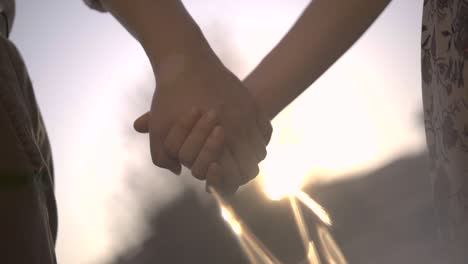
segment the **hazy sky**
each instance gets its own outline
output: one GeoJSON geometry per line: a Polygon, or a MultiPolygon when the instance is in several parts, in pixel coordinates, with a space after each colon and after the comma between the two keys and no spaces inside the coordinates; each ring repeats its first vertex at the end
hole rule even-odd
{"type": "MultiPolygon", "coordinates": [[[[132,143],[126,137],[131,130],[131,118],[137,115],[135,108],[142,89],[151,89],[153,85],[148,62],[141,48],[110,16],[88,10],[79,0],[45,0],[37,1],[17,0],[18,12],[12,38],[23,54],[35,85],[36,93],[51,139],[55,161],[60,224],[57,251],[61,263],[96,263],[103,259],[112,247],[120,246],[119,239],[132,232],[134,227],[121,227],[136,220],[126,198],[117,198],[124,188],[122,180],[130,164],[150,161],[147,151],[138,156],[130,151],[132,143]]],[[[408,152],[421,151],[424,145],[424,134],[420,123],[421,99],[419,53],[422,1],[395,0],[359,42],[315,84],[274,121],[275,134],[269,150],[270,156],[262,166],[265,175],[276,176],[279,180],[290,179],[290,173],[302,180],[304,175],[324,180],[373,168],[408,152]],[[287,164],[292,154],[295,159],[293,172],[287,164]]],[[[292,24],[309,1],[259,0],[192,0],[184,2],[204,31],[216,51],[220,53],[229,67],[240,77],[244,77],[276,43],[292,24]]],[[[161,203],[171,198],[180,188],[168,173],[157,170],[151,172],[153,199],[161,203]]],[[[149,106],[149,95],[144,104],[149,106]]]]}

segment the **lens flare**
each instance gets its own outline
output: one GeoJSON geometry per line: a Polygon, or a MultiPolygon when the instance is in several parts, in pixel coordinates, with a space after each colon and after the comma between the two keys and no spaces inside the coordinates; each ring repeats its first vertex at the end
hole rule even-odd
{"type": "Polygon", "coordinates": [[[239,222],[235,219],[230,211],[224,207],[221,207],[221,213],[224,220],[228,223],[235,234],[239,236],[242,234],[242,228],[239,222]]]}
{"type": "Polygon", "coordinates": [[[332,221],[329,215],[323,207],[321,206],[314,200],[308,195],[304,192],[299,190],[295,194],[296,197],[314,213],[325,225],[330,226],[332,225],[332,221]]]}
{"type": "Polygon", "coordinates": [[[270,200],[279,200],[292,194],[293,194],[303,186],[309,179],[309,175],[315,175],[315,169],[310,167],[310,161],[305,158],[307,156],[298,156],[294,154],[297,153],[297,147],[288,145],[284,146],[276,147],[266,159],[260,164],[261,170],[260,178],[263,190],[270,200]],[[290,157],[294,157],[294,165],[289,166],[285,164],[285,156],[290,157]]]}
{"type": "Polygon", "coordinates": [[[215,198],[216,201],[221,209],[221,214],[223,218],[230,226],[233,231],[239,239],[240,243],[245,242],[241,247],[249,260],[251,256],[253,256],[252,252],[258,256],[262,259],[264,263],[273,264],[282,264],[268,249],[250,230],[240,219],[234,212],[232,208],[222,197],[215,188],[209,186],[209,189],[215,198]],[[245,250],[244,245],[248,246],[247,247],[247,251],[245,250]]]}
{"type": "MultiPolygon", "coordinates": [[[[304,192],[298,188],[288,196],[300,236],[304,247],[306,258],[306,263],[311,264],[321,264],[320,254],[325,262],[329,264],[348,264],[339,247],[326,227],[333,225],[330,217],[323,207],[322,207],[304,192]],[[310,209],[317,217],[320,221],[317,227],[317,234],[319,247],[320,251],[318,251],[310,237],[308,228],[305,222],[300,205],[296,202],[298,200],[310,209]]],[[[257,264],[257,263],[278,264],[282,264],[250,230],[240,219],[235,213],[233,209],[213,187],[209,188],[220,208],[222,217],[229,225],[231,229],[237,236],[240,246],[250,263],[257,264]]]]}
{"type": "Polygon", "coordinates": [[[320,258],[319,258],[317,250],[312,241],[310,241],[309,244],[307,257],[307,261],[311,264],[321,264],[320,258]]]}
{"type": "Polygon", "coordinates": [[[255,253],[251,246],[247,243],[244,238],[240,237],[239,241],[240,245],[248,260],[250,264],[260,264],[260,263],[257,258],[255,253]]]}
{"type": "Polygon", "coordinates": [[[289,196],[290,203],[296,223],[297,227],[303,243],[304,249],[305,250],[307,251],[309,247],[309,240],[310,242],[309,232],[304,220],[301,209],[297,203],[296,198],[293,196],[289,196]]]}
{"type": "Polygon", "coordinates": [[[317,229],[318,237],[320,241],[322,251],[324,256],[327,261],[327,263],[334,264],[347,264],[346,258],[344,256],[339,247],[336,243],[332,236],[326,228],[322,226],[317,226],[317,229]]]}

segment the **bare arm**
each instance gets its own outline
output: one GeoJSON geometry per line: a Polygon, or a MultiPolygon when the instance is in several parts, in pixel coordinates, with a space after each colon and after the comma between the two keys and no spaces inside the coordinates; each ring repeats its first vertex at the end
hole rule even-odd
{"type": "MultiPolygon", "coordinates": [[[[149,132],[151,155],[155,165],[179,173],[182,164],[190,167],[193,157],[168,152],[163,143],[172,125],[184,114],[196,107],[203,110],[212,109],[217,112],[219,121],[226,129],[226,141],[228,146],[220,156],[219,161],[225,168],[222,184],[229,193],[258,174],[258,163],[266,157],[266,145],[272,130],[269,121],[260,110],[251,94],[237,77],[226,68],[212,50],[201,31],[180,0],[101,0],[102,7],[111,13],[143,46],[152,64],[157,84],[146,129],[141,129],[149,132]]],[[[208,167],[197,168],[199,178],[203,180],[208,167]]]]}
{"type": "Polygon", "coordinates": [[[165,63],[167,59],[178,55],[183,56],[187,59],[192,60],[213,59],[217,58],[204,37],[200,29],[185,8],[180,0],[102,0],[101,1],[102,6],[113,15],[141,44],[147,53],[153,65],[155,73],[158,74],[162,70],[160,66],[165,63]]]}
{"type": "Polygon", "coordinates": [[[263,60],[245,80],[244,84],[252,91],[263,110],[272,118],[276,115],[314,82],[347,50],[351,47],[386,7],[390,0],[314,0],[309,5],[294,26],[280,42],[263,60]]]}

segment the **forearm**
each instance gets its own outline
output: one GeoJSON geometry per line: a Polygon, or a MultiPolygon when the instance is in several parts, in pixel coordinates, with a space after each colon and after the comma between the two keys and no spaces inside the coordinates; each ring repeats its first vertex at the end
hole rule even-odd
{"type": "Polygon", "coordinates": [[[101,0],[104,8],[112,14],[142,45],[148,55],[156,73],[167,58],[175,56],[180,56],[187,60],[199,60],[216,57],[207,42],[198,26],[187,11],[180,0],[101,0]]]}
{"type": "Polygon", "coordinates": [[[272,118],[297,97],[329,68],[366,30],[384,9],[391,0],[314,0],[307,8],[293,27],[280,42],[262,61],[245,80],[244,84],[251,89],[261,107],[272,118]]]}

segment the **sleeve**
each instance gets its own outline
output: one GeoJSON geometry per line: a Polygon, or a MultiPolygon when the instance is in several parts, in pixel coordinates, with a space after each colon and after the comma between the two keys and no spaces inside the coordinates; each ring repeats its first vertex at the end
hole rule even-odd
{"type": "Polygon", "coordinates": [[[7,30],[7,34],[8,36],[10,31],[11,32],[15,16],[15,12],[16,8],[15,5],[15,1],[0,1],[0,13],[3,17],[3,19],[5,19],[7,30]]]}
{"type": "Polygon", "coordinates": [[[100,1],[101,0],[84,0],[85,4],[92,8],[101,12],[105,12],[106,11],[100,1]]]}

